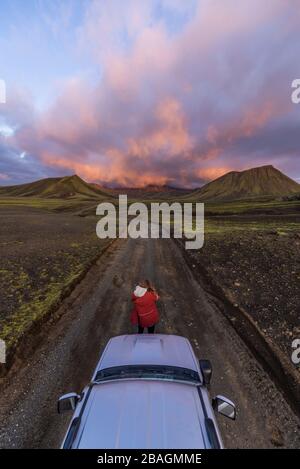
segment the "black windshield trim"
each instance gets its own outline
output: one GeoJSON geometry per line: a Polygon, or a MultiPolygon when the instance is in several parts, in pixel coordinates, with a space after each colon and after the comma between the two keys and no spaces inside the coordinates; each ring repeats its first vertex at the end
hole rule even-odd
{"type": "Polygon", "coordinates": [[[201,380],[197,371],[182,367],[163,365],[140,365],[125,365],[106,368],[97,372],[94,382],[102,382],[114,380],[134,378],[135,379],[154,379],[191,382],[198,384],[201,384],[201,380]]]}

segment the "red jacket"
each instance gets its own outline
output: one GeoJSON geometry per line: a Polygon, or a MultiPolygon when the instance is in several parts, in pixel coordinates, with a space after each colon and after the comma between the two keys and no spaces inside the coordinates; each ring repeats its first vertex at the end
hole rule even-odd
{"type": "Polygon", "coordinates": [[[158,310],[156,306],[156,302],[158,299],[158,295],[152,291],[148,291],[141,297],[137,297],[132,293],[132,300],[134,304],[134,308],[131,314],[131,321],[134,325],[138,323],[141,327],[149,327],[155,324],[159,321],[159,315],[158,310]]]}

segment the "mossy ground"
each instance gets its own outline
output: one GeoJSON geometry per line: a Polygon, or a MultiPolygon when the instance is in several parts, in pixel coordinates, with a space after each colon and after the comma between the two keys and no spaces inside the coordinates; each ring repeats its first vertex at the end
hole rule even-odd
{"type": "Polygon", "coordinates": [[[32,197],[0,197],[0,210],[4,210],[10,208],[14,208],[18,209],[20,207],[24,209],[29,208],[39,209],[48,211],[63,212],[65,211],[68,212],[80,211],[91,205],[91,202],[83,197],[79,198],[68,199],[32,197]]]}
{"type": "Polygon", "coordinates": [[[300,201],[269,200],[268,198],[261,199],[245,200],[223,203],[212,203],[214,202],[205,203],[206,215],[267,215],[281,215],[285,216],[289,213],[296,213],[300,214],[300,201]]]}
{"type": "Polygon", "coordinates": [[[108,240],[99,240],[95,234],[96,221],[94,217],[81,218],[71,214],[53,213],[27,208],[0,207],[1,222],[0,239],[0,283],[1,287],[0,306],[0,338],[5,340],[8,348],[15,345],[20,337],[28,330],[35,321],[40,319],[57,306],[61,297],[66,290],[82,273],[108,242],[108,240]]]}

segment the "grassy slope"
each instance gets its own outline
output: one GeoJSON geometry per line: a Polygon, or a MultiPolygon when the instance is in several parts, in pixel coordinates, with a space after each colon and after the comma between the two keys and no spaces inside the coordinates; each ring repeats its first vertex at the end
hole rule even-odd
{"type": "Polygon", "coordinates": [[[0,197],[6,198],[7,197],[54,198],[71,199],[76,198],[91,199],[108,198],[112,196],[104,191],[87,183],[76,175],[59,178],[48,178],[30,183],[13,186],[0,187],[0,197]]]}
{"type": "Polygon", "coordinates": [[[288,177],[272,166],[262,166],[264,167],[254,168],[244,171],[239,172],[235,171],[230,172],[211,182],[187,196],[187,198],[198,198],[199,201],[226,201],[265,196],[279,197],[300,192],[300,185],[288,177]]]}

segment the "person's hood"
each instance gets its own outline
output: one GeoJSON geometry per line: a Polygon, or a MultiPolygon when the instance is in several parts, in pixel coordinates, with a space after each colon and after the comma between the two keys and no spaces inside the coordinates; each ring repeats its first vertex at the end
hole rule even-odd
{"type": "Polygon", "coordinates": [[[134,291],[134,295],[137,297],[142,297],[147,292],[147,288],[144,288],[138,285],[137,285],[134,291]]]}

